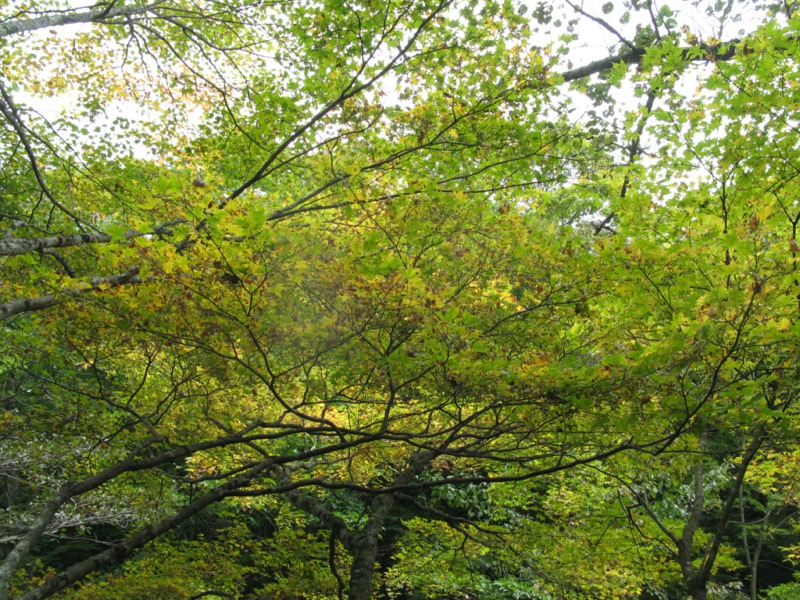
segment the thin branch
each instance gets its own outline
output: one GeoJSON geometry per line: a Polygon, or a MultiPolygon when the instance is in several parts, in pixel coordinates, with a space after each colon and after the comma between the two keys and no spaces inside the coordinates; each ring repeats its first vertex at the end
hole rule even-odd
{"type": "Polygon", "coordinates": [[[41,190],[53,205],[73,219],[78,227],[78,228],[83,229],[83,222],[70,210],[58,201],[50,189],[40,169],[38,160],[25,130],[26,129],[19,115],[18,110],[11,97],[4,85],[0,82],[0,112],[16,133],[28,157],[32,170],[41,190]]]}
{"type": "Polygon", "coordinates": [[[575,11],[598,24],[617,37],[618,39],[632,50],[636,50],[634,44],[625,38],[605,20],[601,18],[588,13],[569,0],[566,0],[567,4],[575,11]]]}
{"type": "Polygon", "coordinates": [[[343,104],[349,99],[368,89],[376,82],[392,70],[408,52],[428,25],[444,10],[451,4],[454,0],[443,0],[420,24],[407,42],[387,64],[365,82],[357,85],[355,80],[336,98],[329,102],[305,123],[288,136],[273,152],[250,179],[242,184],[228,196],[227,200],[221,204],[221,208],[239,196],[262,179],[269,168],[289,146],[328,114],[343,104]]]}

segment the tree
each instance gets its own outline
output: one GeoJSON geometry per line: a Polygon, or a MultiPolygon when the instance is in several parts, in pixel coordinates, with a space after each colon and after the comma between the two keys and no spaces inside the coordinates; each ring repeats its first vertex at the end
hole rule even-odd
{"type": "MultiPolygon", "coordinates": [[[[442,523],[463,535],[473,555],[512,526],[500,490],[524,490],[531,480],[550,482],[552,496],[584,464],[614,474],[676,548],[686,592],[703,599],[747,470],[769,437],[792,437],[796,320],[793,96],[796,82],[794,12],[786,3],[743,39],[697,38],[674,8],[634,2],[613,27],[611,2],[597,15],[576,4],[526,6],[491,1],[291,4],[169,2],[135,5],[104,3],[88,8],[8,7],[2,26],[3,218],[10,226],[0,244],[4,273],[4,476],[8,515],[0,597],[44,598],[105,567],[121,564],[150,541],[153,555],[182,551],[168,536],[190,536],[185,552],[206,553],[204,542],[187,533],[193,521],[208,516],[215,544],[229,531],[250,540],[253,511],[296,516],[252,545],[265,565],[302,531],[329,564],[339,597],[370,598],[376,586],[428,585],[403,575],[409,549],[442,523]],[[743,441],[735,478],[699,571],[693,563],[704,510],[704,463],[691,457],[726,427],[736,427],[743,441]],[[670,449],[694,475],[695,505],[679,537],[649,504],[648,491],[623,468],[662,458],[670,449]],[[596,23],[616,37],[608,57],[577,67],[563,63],[579,20],[596,23]],[[46,565],[40,580],[27,557],[44,556],[44,536],[87,532],[104,545],[46,565]],[[73,109],[50,121],[15,100],[21,92],[72,100],[73,109]],[[622,114],[611,97],[620,84],[634,88],[642,106],[622,114]],[[594,102],[583,118],[571,117],[565,81],[594,102]],[[382,583],[374,575],[389,527],[395,527],[395,565],[381,564],[382,583]],[[696,76],[710,95],[689,100],[678,92],[678,81],[696,76]],[[566,26],[565,37],[543,48],[532,47],[535,32],[566,26]],[[754,132],[771,141],[770,150],[741,140],[754,132]],[[74,22],[86,25],[73,35],[59,32],[74,22]]],[[[255,567],[232,557],[215,580],[196,574],[172,584],[177,593],[253,594],[280,588],[280,581],[247,581],[255,567]]],[[[499,550],[480,588],[495,586],[499,564],[521,578],[526,564],[499,550]]],[[[721,27],[739,14],[731,1],[712,12],[721,27]]],[[[516,517],[533,531],[547,504],[516,517]]],[[[615,584],[641,590],[641,582],[625,574],[615,584]]],[[[547,590],[546,581],[528,577],[528,589],[547,590]]]]}

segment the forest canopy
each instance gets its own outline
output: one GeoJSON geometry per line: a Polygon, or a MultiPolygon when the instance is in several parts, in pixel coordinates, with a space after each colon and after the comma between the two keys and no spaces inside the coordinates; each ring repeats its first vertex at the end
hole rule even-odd
{"type": "Polygon", "coordinates": [[[798,599],[800,426],[794,422],[800,379],[800,295],[797,229],[800,222],[800,4],[792,1],[708,0],[523,1],[511,0],[115,0],[82,6],[67,1],[1,1],[0,10],[0,598],[85,600],[160,598],[411,600],[798,599]]]}

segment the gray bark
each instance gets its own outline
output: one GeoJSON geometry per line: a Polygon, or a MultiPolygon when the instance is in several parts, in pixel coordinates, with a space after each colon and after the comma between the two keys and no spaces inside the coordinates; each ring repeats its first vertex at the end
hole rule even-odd
{"type": "MultiPolygon", "coordinates": [[[[62,299],[53,294],[32,298],[21,298],[0,304],[0,321],[20,313],[29,312],[50,308],[61,303],[62,299]]],[[[102,285],[114,287],[132,283],[140,283],[141,279],[138,274],[139,268],[135,267],[125,273],[111,276],[93,278],[89,287],[74,289],[68,289],[61,292],[65,296],[77,296],[97,290],[102,285]]]]}
{"type": "MultiPolygon", "coordinates": [[[[612,56],[601,59],[580,67],[566,71],[561,74],[564,81],[569,82],[578,80],[609,70],[619,63],[625,63],[626,65],[639,64],[645,55],[647,48],[635,48],[628,51],[612,56]]],[[[716,62],[727,61],[733,58],[738,52],[737,46],[741,44],[741,39],[733,39],[718,46],[710,46],[706,44],[698,45],[702,51],[699,55],[692,52],[693,48],[684,48],[682,52],[683,60],[687,62],[716,62]],[[720,52],[720,46],[725,46],[725,52],[720,52]]]]}
{"type": "Polygon", "coordinates": [[[0,38],[12,35],[50,27],[55,27],[72,24],[85,23],[102,23],[116,17],[131,16],[148,12],[162,4],[165,0],[161,0],[145,6],[113,6],[113,2],[106,8],[82,12],[74,11],[52,14],[34,18],[8,21],[0,24],[0,38]]]}
{"type": "Polygon", "coordinates": [[[11,256],[25,254],[34,251],[39,251],[50,248],[60,248],[79,245],[95,243],[109,243],[112,239],[110,235],[103,233],[82,233],[69,235],[41,237],[31,239],[10,237],[0,238],[0,256],[11,256]]]}
{"type": "Polygon", "coordinates": [[[372,598],[374,572],[377,557],[379,537],[386,519],[395,503],[394,496],[390,495],[382,495],[374,498],[371,504],[370,516],[366,524],[356,537],[355,546],[353,550],[353,561],[351,569],[348,600],[368,600],[372,598]]]}
{"type": "Polygon", "coordinates": [[[21,298],[0,304],[0,321],[20,313],[36,311],[50,308],[60,303],[59,300],[53,294],[32,298],[21,298]]]}
{"type": "Polygon", "coordinates": [[[704,468],[705,452],[708,441],[707,433],[704,429],[700,437],[698,461],[694,468],[693,483],[693,501],[689,517],[683,528],[681,537],[678,546],[678,560],[689,594],[696,600],[702,600],[705,596],[705,581],[701,581],[698,573],[692,563],[692,557],[694,546],[694,538],[702,519],[704,503],[704,468]]]}
{"type": "MultiPolygon", "coordinates": [[[[395,497],[391,494],[377,495],[371,502],[369,517],[365,526],[354,538],[352,545],[353,562],[351,570],[348,600],[368,600],[372,599],[373,582],[379,542],[379,538],[385,522],[395,503],[395,497]]],[[[416,453],[411,459],[409,466],[394,479],[393,486],[399,486],[407,485],[417,476],[434,457],[436,453],[429,451],[416,453]]]]}

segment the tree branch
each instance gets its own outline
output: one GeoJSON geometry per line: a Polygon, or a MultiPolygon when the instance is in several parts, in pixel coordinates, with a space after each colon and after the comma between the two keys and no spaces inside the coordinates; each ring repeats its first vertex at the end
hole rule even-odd
{"type": "Polygon", "coordinates": [[[159,0],[154,3],[142,6],[114,6],[112,2],[109,7],[98,10],[91,10],[87,12],[71,12],[47,15],[30,19],[22,19],[0,23],[0,38],[6,37],[15,34],[51,27],[82,23],[103,23],[115,17],[136,15],[146,13],[163,4],[166,0],[159,0]]]}
{"type": "MultiPolygon", "coordinates": [[[[631,50],[601,59],[580,67],[563,72],[561,76],[565,82],[575,81],[609,70],[619,63],[625,63],[626,65],[639,64],[642,60],[646,52],[647,48],[636,48],[631,50]]],[[[721,62],[730,60],[740,52],[739,46],[743,40],[737,38],[716,46],[702,44],[682,49],[682,57],[685,62],[721,62]],[[696,48],[700,48],[701,52],[697,53],[696,48]],[[720,48],[726,48],[723,53],[720,48]]]]}
{"type": "MultiPolygon", "coordinates": [[[[18,298],[0,305],[0,321],[20,313],[37,311],[53,307],[61,303],[62,299],[54,294],[50,294],[33,298],[18,298]]],[[[92,278],[90,286],[76,289],[67,289],[62,291],[63,295],[73,297],[96,291],[105,286],[113,288],[132,283],[139,283],[143,280],[139,276],[139,267],[134,267],[125,273],[109,276],[92,278]]]]}

